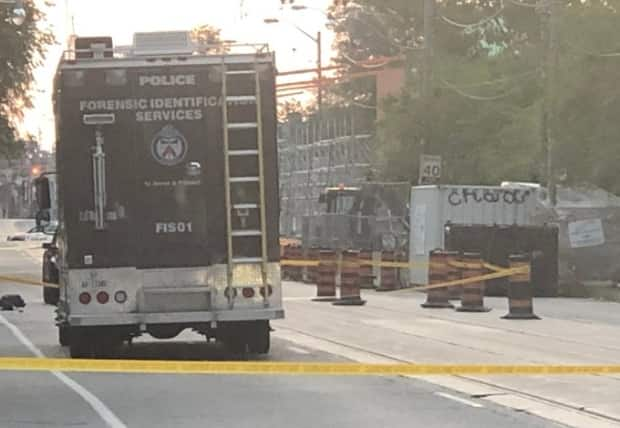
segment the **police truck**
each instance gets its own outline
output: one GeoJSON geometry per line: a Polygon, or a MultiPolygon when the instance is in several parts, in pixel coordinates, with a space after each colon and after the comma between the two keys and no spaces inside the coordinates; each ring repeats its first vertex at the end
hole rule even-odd
{"type": "Polygon", "coordinates": [[[235,352],[268,353],[270,345],[270,320],[283,317],[278,238],[279,210],[276,132],[275,57],[266,45],[220,45],[198,52],[188,32],[136,33],[131,47],[115,47],[110,37],[75,38],[73,48],[62,56],[55,78],[54,103],[57,134],[57,189],[59,226],[54,244],[59,290],[56,321],[61,344],[69,347],[71,356],[81,358],[111,354],[119,345],[145,333],[159,339],[173,338],[187,328],[206,336],[207,340],[219,340],[235,352]]]}

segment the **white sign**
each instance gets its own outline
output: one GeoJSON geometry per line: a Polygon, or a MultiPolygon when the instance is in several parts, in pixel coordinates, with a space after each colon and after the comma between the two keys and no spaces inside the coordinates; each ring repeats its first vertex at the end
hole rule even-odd
{"type": "Polygon", "coordinates": [[[572,248],[577,248],[590,247],[604,244],[605,242],[604,234],[601,219],[589,219],[587,220],[581,220],[569,223],[568,226],[568,232],[570,244],[572,248]]]}
{"type": "Polygon", "coordinates": [[[196,85],[195,75],[144,75],[139,77],[139,82],[140,86],[144,86],[148,85],[153,86],[179,86],[196,85]]]}
{"type": "Polygon", "coordinates": [[[155,224],[156,234],[186,233],[192,233],[192,222],[174,222],[164,223],[158,222],[155,224]]]}
{"type": "Polygon", "coordinates": [[[427,155],[420,155],[420,161],[419,184],[433,184],[438,182],[441,177],[442,164],[442,160],[441,156],[427,155]]]}
{"type": "Polygon", "coordinates": [[[425,244],[425,236],[426,214],[426,205],[421,204],[414,207],[414,212],[412,221],[413,235],[413,241],[414,251],[415,255],[426,255],[425,244]]]}

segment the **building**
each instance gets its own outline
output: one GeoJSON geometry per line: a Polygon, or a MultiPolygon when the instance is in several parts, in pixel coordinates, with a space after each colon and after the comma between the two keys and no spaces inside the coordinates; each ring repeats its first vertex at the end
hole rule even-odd
{"type": "Polygon", "coordinates": [[[323,120],[319,119],[316,114],[306,117],[296,113],[290,114],[284,122],[280,124],[278,142],[281,213],[280,228],[282,236],[301,236],[302,216],[319,214],[322,208],[318,198],[326,187],[342,184],[349,186],[365,181],[370,173],[373,153],[372,146],[374,139],[375,117],[373,110],[350,108],[340,108],[323,112],[323,120]]]}

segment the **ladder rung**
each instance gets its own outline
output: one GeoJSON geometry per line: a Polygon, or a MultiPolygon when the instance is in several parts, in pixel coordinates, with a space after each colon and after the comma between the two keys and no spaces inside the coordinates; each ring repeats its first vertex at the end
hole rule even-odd
{"type": "Polygon", "coordinates": [[[249,288],[260,289],[264,287],[263,285],[259,284],[247,284],[243,285],[233,285],[230,287],[238,289],[249,288]]]}
{"type": "Polygon", "coordinates": [[[263,259],[259,257],[238,257],[232,259],[232,263],[235,264],[253,264],[262,263],[263,259]]]}
{"type": "Polygon", "coordinates": [[[230,157],[231,156],[255,156],[259,154],[258,150],[253,149],[255,150],[231,150],[228,152],[230,157]]]}
{"type": "Polygon", "coordinates": [[[256,96],[254,95],[246,95],[242,96],[227,96],[226,98],[227,102],[255,102],[256,100],[256,96]]]}
{"type": "Polygon", "coordinates": [[[225,72],[228,75],[252,75],[256,74],[256,70],[230,70],[225,72]]]}
{"type": "Polygon", "coordinates": [[[227,128],[233,130],[254,129],[258,127],[258,124],[255,122],[248,122],[246,123],[229,123],[227,124],[227,128]]]}
{"type": "Polygon", "coordinates": [[[257,236],[261,236],[262,234],[260,230],[233,230],[232,232],[232,236],[235,237],[246,237],[257,236]]]}
{"type": "Polygon", "coordinates": [[[258,209],[259,205],[255,203],[247,203],[245,204],[234,204],[233,207],[235,209],[258,209]]]}
{"type": "Polygon", "coordinates": [[[255,182],[259,182],[259,177],[253,176],[251,177],[231,177],[230,180],[231,183],[242,183],[255,182]]]}

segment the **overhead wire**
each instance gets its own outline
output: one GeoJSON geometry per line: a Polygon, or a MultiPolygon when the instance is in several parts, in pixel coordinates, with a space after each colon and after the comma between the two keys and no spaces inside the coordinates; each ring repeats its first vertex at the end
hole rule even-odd
{"type": "Polygon", "coordinates": [[[506,76],[496,79],[488,80],[480,82],[463,84],[449,83],[461,89],[482,87],[487,86],[494,86],[498,84],[505,83],[523,78],[539,72],[540,68],[535,68],[535,69],[524,72],[506,76]]]}
{"type": "Polygon", "coordinates": [[[532,3],[519,0],[505,0],[512,4],[516,6],[535,9],[539,7],[540,6],[536,3],[532,3]]]}
{"type": "Polygon", "coordinates": [[[620,57],[620,51],[612,52],[596,52],[583,48],[577,46],[566,42],[564,42],[564,45],[571,49],[587,56],[605,58],[620,57]]]}
{"type": "Polygon", "coordinates": [[[369,69],[375,69],[384,67],[390,63],[396,61],[392,58],[390,58],[383,62],[382,63],[370,65],[371,64],[364,64],[364,62],[358,61],[354,59],[347,54],[343,52],[342,55],[345,59],[354,65],[362,68],[369,69]]]}
{"type": "Polygon", "coordinates": [[[468,93],[464,91],[458,87],[448,82],[443,79],[439,79],[443,86],[449,89],[466,98],[477,101],[495,101],[501,99],[506,98],[512,95],[521,85],[516,85],[511,88],[503,93],[493,96],[481,96],[473,94],[468,93]]]}
{"type": "Polygon", "coordinates": [[[441,19],[445,22],[449,24],[458,28],[465,29],[476,27],[483,25],[497,18],[504,10],[505,6],[503,0],[499,2],[500,6],[498,10],[493,14],[473,23],[460,23],[447,17],[444,15],[440,15],[441,19]]]}
{"type": "MultiPolygon", "coordinates": [[[[419,48],[417,47],[402,45],[398,43],[392,38],[385,34],[385,31],[379,28],[372,23],[368,22],[367,20],[363,20],[357,17],[348,17],[344,19],[351,19],[360,23],[370,28],[375,33],[383,38],[387,41],[393,46],[401,50],[419,50],[419,48]]],[[[380,15],[375,13],[373,16],[378,19],[380,15]]],[[[392,27],[384,22],[383,23],[385,27],[392,27]]]]}

